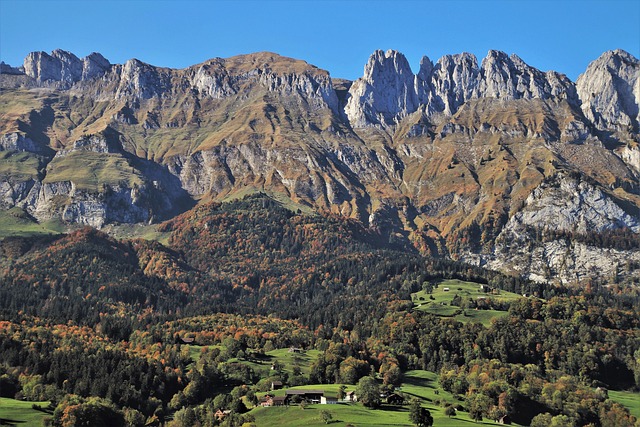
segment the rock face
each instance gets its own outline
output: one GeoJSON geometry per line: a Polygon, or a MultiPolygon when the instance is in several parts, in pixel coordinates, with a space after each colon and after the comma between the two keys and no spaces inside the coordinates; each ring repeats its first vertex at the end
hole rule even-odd
{"type": "Polygon", "coordinates": [[[590,277],[640,277],[634,266],[640,252],[619,244],[620,239],[633,239],[640,231],[640,160],[638,122],[638,60],[624,51],[608,52],[591,64],[576,85],[560,73],[539,71],[516,56],[493,50],[479,63],[473,54],[446,55],[434,63],[425,55],[415,75],[402,53],[375,51],[366,65],[363,77],[353,82],[332,80],[328,72],[301,61],[266,52],[227,58],[217,58],[180,70],[152,66],[135,59],[113,65],[97,53],[81,59],[66,51],[29,53],[21,70],[2,65],[0,101],[5,109],[0,120],[0,208],[21,208],[39,221],[51,218],[99,227],[112,222],[151,222],[169,218],[199,202],[261,190],[288,199],[300,208],[354,217],[393,242],[433,255],[465,260],[540,280],[574,282],[590,277]]]}
{"type": "Polygon", "coordinates": [[[116,185],[108,185],[101,193],[78,188],[72,181],[36,184],[28,194],[27,202],[30,196],[33,200],[34,209],[25,209],[36,218],[42,221],[57,217],[66,222],[92,226],[99,229],[107,223],[133,223],[148,222],[151,218],[151,202],[147,200],[148,192],[144,187],[129,188],[116,185]]]}
{"type": "Polygon", "coordinates": [[[466,53],[455,55],[447,55],[439,59],[435,66],[431,66],[431,61],[425,57],[421,60],[420,72],[418,73],[421,103],[426,105],[426,114],[441,113],[452,116],[465,101],[477,97],[480,72],[475,55],[466,53]]]}
{"type": "Polygon", "coordinates": [[[490,97],[507,100],[514,99],[549,99],[553,98],[566,99],[573,105],[577,105],[577,94],[574,86],[566,76],[553,72],[544,73],[528,65],[514,54],[509,57],[504,53],[492,50],[482,62],[481,72],[482,78],[479,87],[479,97],[490,97]]]}
{"type": "Polygon", "coordinates": [[[351,97],[345,110],[353,127],[380,126],[387,127],[397,124],[399,120],[414,112],[423,104],[427,117],[437,113],[452,115],[468,100],[482,98],[493,98],[505,100],[526,99],[565,99],[572,105],[578,105],[578,98],[574,84],[565,76],[552,71],[544,73],[528,65],[516,55],[507,56],[504,52],[491,50],[479,68],[475,56],[467,53],[443,56],[434,66],[427,56],[423,58],[417,75],[413,75],[408,63],[402,54],[390,50],[385,53],[377,50],[370,58],[363,77],[354,82],[350,90],[351,97]]]}
{"type": "Polygon", "coordinates": [[[582,102],[582,109],[586,117],[598,128],[604,130],[630,130],[638,134],[640,118],[640,61],[627,52],[620,50],[605,52],[595,61],[590,64],[585,72],[578,77],[576,85],[579,96],[582,102]]]}
{"type": "Polygon", "coordinates": [[[97,53],[93,53],[82,59],[69,52],[57,49],[53,51],[50,55],[44,52],[32,52],[25,58],[23,66],[25,74],[35,79],[38,83],[53,82],[59,82],[62,87],[67,87],[76,82],[83,80],[88,80],[105,73],[110,67],[110,63],[101,55],[97,53]]]}
{"type": "Polygon", "coordinates": [[[511,217],[505,229],[508,230],[511,226],[530,227],[585,234],[593,232],[598,233],[613,229],[626,228],[636,233],[640,232],[640,221],[636,215],[630,215],[620,207],[620,202],[616,203],[612,197],[606,194],[600,189],[586,182],[579,182],[558,174],[552,181],[543,183],[529,195],[522,210],[511,217]]]}
{"type": "Polygon", "coordinates": [[[53,150],[48,147],[42,145],[35,142],[26,136],[17,132],[0,135],[0,151],[5,151],[28,152],[43,154],[49,153],[53,154],[53,150]]]}
{"type": "Polygon", "coordinates": [[[636,212],[631,214],[622,209],[620,200],[589,183],[562,173],[544,182],[529,195],[522,209],[511,217],[497,237],[495,251],[482,261],[492,268],[512,271],[538,281],[556,280],[568,284],[589,276],[616,277],[625,265],[640,261],[640,252],[631,252],[610,247],[600,247],[581,241],[595,235],[618,230],[628,230],[633,233],[640,232],[640,217],[636,212]]]}
{"type": "Polygon", "coordinates": [[[384,52],[378,49],[370,58],[365,68],[363,77],[354,82],[349,91],[351,96],[346,106],[345,111],[351,122],[352,126],[363,127],[369,124],[375,124],[386,126],[395,124],[406,115],[415,111],[419,105],[415,86],[416,80],[406,59],[401,53],[391,50],[384,52]]]}

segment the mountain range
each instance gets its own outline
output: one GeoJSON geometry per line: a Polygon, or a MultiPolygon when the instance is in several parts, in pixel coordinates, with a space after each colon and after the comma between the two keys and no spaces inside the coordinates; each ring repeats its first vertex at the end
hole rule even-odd
{"type": "Polygon", "coordinates": [[[134,59],[115,65],[96,52],[81,59],[66,51],[29,53],[21,67],[0,66],[0,209],[41,223],[52,219],[99,228],[115,223],[158,223],[202,204],[262,191],[302,212],[351,217],[393,245],[434,256],[454,259],[539,281],[579,283],[589,280],[637,282],[640,278],[640,110],[640,60],[621,50],[605,52],[574,82],[556,71],[541,72],[516,56],[493,50],[479,63],[473,54],[446,55],[435,62],[424,56],[415,75],[404,55],[394,50],[373,52],[361,78],[354,81],[332,78],[329,73],[303,61],[265,52],[212,60],[183,69],[161,68],[134,59]]]}

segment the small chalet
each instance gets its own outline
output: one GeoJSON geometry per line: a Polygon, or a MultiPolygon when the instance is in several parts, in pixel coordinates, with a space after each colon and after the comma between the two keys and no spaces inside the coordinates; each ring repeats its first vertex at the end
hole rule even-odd
{"type": "Polygon", "coordinates": [[[350,402],[357,402],[357,397],[355,393],[355,391],[350,391],[346,393],[345,398],[344,400],[350,402]]]}
{"type": "Polygon", "coordinates": [[[282,388],[283,387],[283,383],[280,381],[272,381],[271,386],[271,390],[277,390],[282,388]]]}
{"type": "Polygon", "coordinates": [[[287,400],[286,396],[276,396],[271,399],[272,401],[272,405],[270,406],[284,406],[287,404],[287,400]]]}
{"type": "Polygon", "coordinates": [[[194,344],[195,340],[195,338],[191,337],[180,337],[179,340],[180,343],[183,344],[194,344]]]}
{"type": "Polygon", "coordinates": [[[290,347],[288,350],[289,353],[302,353],[305,351],[302,348],[290,347]]]}
{"type": "Polygon", "coordinates": [[[387,404],[399,405],[403,405],[404,403],[404,398],[400,395],[396,393],[392,393],[386,397],[386,400],[387,404]]]}
{"type": "Polygon", "coordinates": [[[329,396],[321,396],[320,401],[321,404],[337,404],[338,402],[338,401],[337,397],[329,396]]]}
{"type": "Polygon", "coordinates": [[[445,292],[449,292],[450,290],[450,288],[448,287],[444,287],[443,290],[445,292]]]}
{"type": "Polygon", "coordinates": [[[272,400],[274,396],[275,395],[269,394],[265,394],[259,401],[259,405],[263,407],[273,406],[272,405],[272,400]]]}
{"type": "Polygon", "coordinates": [[[260,406],[264,407],[279,406],[284,406],[287,404],[285,396],[281,396],[265,395],[260,401],[260,406]]]}

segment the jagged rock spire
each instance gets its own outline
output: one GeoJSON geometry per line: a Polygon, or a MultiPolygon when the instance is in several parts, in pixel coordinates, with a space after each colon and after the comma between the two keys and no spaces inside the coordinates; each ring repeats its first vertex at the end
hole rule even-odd
{"type": "Polygon", "coordinates": [[[423,104],[427,116],[435,113],[454,114],[462,104],[471,99],[479,98],[516,99],[551,98],[566,99],[575,106],[579,103],[574,84],[565,76],[554,72],[545,73],[528,65],[516,55],[509,56],[503,52],[491,50],[479,68],[475,55],[468,53],[442,56],[435,65],[426,56],[422,59],[419,72],[413,76],[403,54],[389,50],[384,56],[381,51],[375,51],[365,68],[365,75],[353,84],[350,91],[351,97],[347,105],[346,112],[353,127],[371,126],[391,127],[405,116],[414,112],[423,104]]]}

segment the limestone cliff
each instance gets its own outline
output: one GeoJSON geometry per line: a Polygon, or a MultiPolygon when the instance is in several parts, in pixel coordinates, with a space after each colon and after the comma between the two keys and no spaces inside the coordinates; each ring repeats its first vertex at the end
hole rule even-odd
{"type": "Polygon", "coordinates": [[[581,108],[585,115],[598,129],[607,130],[628,130],[637,134],[639,130],[640,110],[640,61],[627,52],[620,50],[606,52],[590,64],[585,72],[578,77],[576,85],[579,96],[582,103],[581,108]]]}

